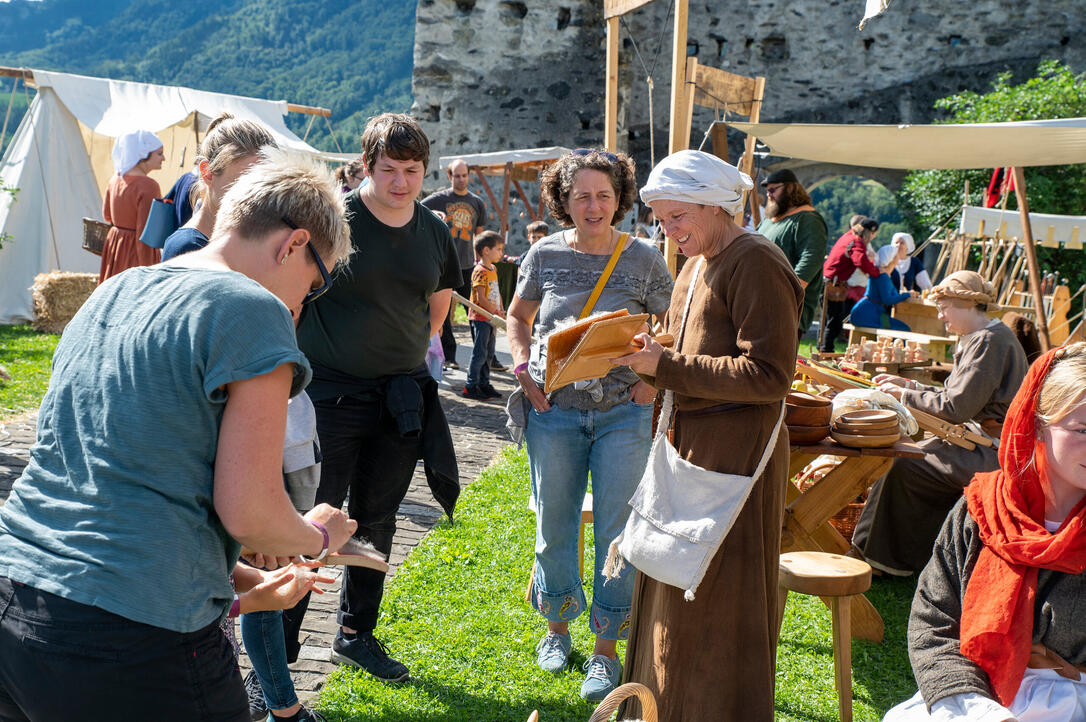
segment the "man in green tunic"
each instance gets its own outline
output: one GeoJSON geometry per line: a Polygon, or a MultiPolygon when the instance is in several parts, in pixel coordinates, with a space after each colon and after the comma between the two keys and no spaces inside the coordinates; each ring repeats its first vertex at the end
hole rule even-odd
{"type": "Polygon", "coordinates": [[[823,292],[822,266],[826,255],[828,231],[826,223],[812,204],[810,197],[791,170],[783,169],[771,173],[763,183],[767,196],[766,217],[758,227],[759,232],[783,250],[805,290],[803,304],[800,312],[798,333],[801,338],[810,326],[823,292]]]}

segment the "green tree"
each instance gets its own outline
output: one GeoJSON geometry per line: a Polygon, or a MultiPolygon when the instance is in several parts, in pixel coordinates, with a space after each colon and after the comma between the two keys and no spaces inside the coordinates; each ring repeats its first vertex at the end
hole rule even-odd
{"type": "MultiPolygon", "coordinates": [[[[1058,61],[1048,60],[1040,63],[1035,76],[1020,84],[1013,84],[1010,71],[999,75],[987,93],[967,91],[938,100],[934,107],[949,113],[946,123],[974,123],[1086,117],[1086,74],[1078,74],[1058,61]]],[[[931,170],[910,172],[898,195],[899,203],[917,237],[924,237],[956,212],[965,199],[964,190],[967,180],[969,185],[968,203],[981,206],[992,173],[991,169],[977,170],[931,170]]],[[[1034,212],[1073,215],[1086,213],[1086,164],[1057,166],[1029,167],[1024,169],[1030,208],[1034,212]]],[[[1067,278],[1075,289],[1086,280],[1083,259],[1078,252],[1038,247],[1038,261],[1042,270],[1052,270],[1067,278]]],[[[1017,211],[1016,198],[1012,192],[1006,208],[1017,211]]]]}
{"type": "Polygon", "coordinates": [[[813,188],[810,193],[814,205],[822,215],[827,224],[832,242],[847,230],[848,221],[856,213],[878,220],[881,228],[874,244],[877,248],[889,242],[895,232],[908,230],[894,195],[887,189],[875,181],[857,176],[844,176],[831,179],[813,188]]]}

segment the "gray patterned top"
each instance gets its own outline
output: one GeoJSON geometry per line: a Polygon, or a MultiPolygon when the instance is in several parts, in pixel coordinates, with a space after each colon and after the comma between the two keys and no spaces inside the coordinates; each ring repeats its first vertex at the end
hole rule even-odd
{"type": "MultiPolygon", "coordinates": [[[[546,237],[531,247],[522,260],[516,294],[524,300],[541,302],[537,318],[537,338],[543,338],[561,322],[579,316],[609,259],[609,255],[587,254],[573,250],[564,238],[573,231],[563,231],[546,237]]],[[[673,282],[662,256],[649,241],[635,238],[622,253],[592,313],[626,309],[632,314],[642,313],[661,314],[670,306],[673,282]]],[[[564,408],[604,411],[629,398],[629,387],[639,380],[629,368],[621,367],[612,370],[602,381],[603,397],[595,401],[588,390],[567,386],[551,394],[550,402],[564,408]]],[[[538,343],[533,347],[529,368],[532,378],[542,385],[545,377],[545,344],[538,343]]]]}

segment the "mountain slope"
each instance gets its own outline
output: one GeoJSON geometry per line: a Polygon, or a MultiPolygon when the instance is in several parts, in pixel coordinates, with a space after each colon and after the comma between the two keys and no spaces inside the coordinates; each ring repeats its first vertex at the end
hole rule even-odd
{"type": "MultiPolygon", "coordinates": [[[[184,85],[200,89],[275,99],[330,108],[336,136],[345,151],[357,151],[359,135],[368,117],[382,111],[405,111],[410,107],[415,15],[415,0],[189,0],[180,4],[169,0],[43,0],[0,3],[0,65],[33,67],[129,80],[184,85]]],[[[334,150],[336,146],[323,119],[315,119],[307,140],[319,148],[334,150]]],[[[301,136],[311,116],[289,115],[288,124],[301,136]]],[[[3,83],[0,98],[6,108],[10,85],[3,83]]]]}

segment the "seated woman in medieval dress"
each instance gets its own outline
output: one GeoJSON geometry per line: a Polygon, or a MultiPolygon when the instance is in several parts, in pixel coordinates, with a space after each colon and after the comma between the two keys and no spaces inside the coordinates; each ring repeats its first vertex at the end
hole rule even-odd
{"type": "MultiPolygon", "coordinates": [[[[880,388],[906,405],[955,424],[963,424],[974,420],[994,438],[1028,366],[1020,344],[1007,326],[987,317],[987,304],[994,302],[994,289],[974,271],[958,271],[934,288],[931,295],[948,332],[960,336],[953,369],[942,388],[924,385],[895,375],[882,374],[873,378],[880,388]]],[[[888,475],[873,486],[854,533],[853,543],[873,567],[889,574],[906,575],[923,570],[943,521],[974,474],[996,470],[998,463],[996,448],[978,445],[970,451],[936,436],[918,443],[926,455],[920,459],[897,458],[888,475]]]]}
{"type": "Polygon", "coordinates": [[[888,712],[885,722],[922,720],[1000,722],[1011,721],[1086,720],[1086,626],[1081,621],[1082,599],[1086,597],[1086,436],[1086,344],[1079,343],[1046,353],[1032,367],[1007,413],[999,455],[999,470],[975,476],[943,526],[930,561],[921,574],[912,607],[908,635],[910,659],[919,687],[917,695],[888,712]]]}
{"type": "Polygon", "coordinates": [[[896,291],[889,275],[902,255],[898,246],[885,245],[876,252],[876,262],[880,271],[879,275],[869,277],[865,294],[854,306],[850,314],[852,325],[873,328],[883,328],[909,332],[911,327],[890,315],[893,306],[911,297],[913,293],[896,291]]]}

